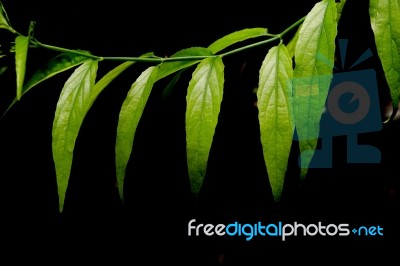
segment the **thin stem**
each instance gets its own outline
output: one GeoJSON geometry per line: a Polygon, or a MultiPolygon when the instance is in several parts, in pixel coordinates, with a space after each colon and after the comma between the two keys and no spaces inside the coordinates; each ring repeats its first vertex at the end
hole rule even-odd
{"type": "Polygon", "coordinates": [[[88,53],[77,50],[73,50],[65,48],[49,45],[41,43],[38,41],[36,40],[32,43],[37,47],[44,48],[50,50],[61,52],[73,53],[74,54],[86,56],[86,57],[99,60],[103,60],[103,58],[98,56],[92,55],[88,53]]]}
{"type": "Polygon", "coordinates": [[[267,36],[272,38],[255,43],[232,50],[218,55],[204,56],[197,56],[175,57],[170,58],[154,57],[103,57],[94,55],[84,52],[77,50],[73,50],[65,48],[44,44],[36,40],[32,40],[33,46],[61,52],[75,53],[74,54],[86,56],[86,57],[102,61],[102,60],[115,61],[130,61],[143,62],[158,63],[178,61],[182,61],[201,60],[207,58],[218,56],[224,57],[259,46],[279,40],[282,42],[282,37],[294,28],[300,25],[304,21],[305,17],[303,17],[290,26],[279,34],[267,34],[267,36]]]}
{"type": "Polygon", "coordinates": [[[276,37],[277,35],[278,34],[266,33],[263,35],[271,37],[276,37]]]}
{"type": "Polygon", "coordinates": [[[102,57],[103,60],[116,61],[130,61],[147,62],[160,63],[164,62],[181,61],[201,60],[206,58],[215,57],[215,55],[210,55],[212,56],[197,56],[177,57],[166,58],[156,57],[157,58],[151,57],[102,57]]]}
{"type": "Polygon", "coordinates": [[[276,40],[281,40],[282,43],[282,37],[294,28],[301,24],[304,21],[305,17],[304,17],[300,19],[293,24],[282,32],[282,33],[274,35],[273,34],[269,34],[269,36],[274,36],[273,38],[255,43],[242,47],[230,51],[220,55],[221,56],[225,56],[233,54],[259,46],[272,42],[276,40]]]}
{"type": "Polygon", "coordinates": [[[245,46],[229,51],[225,53],[219,55],[222,57],[230,55],[246,50],[259,46],[275,41],[280,39],[280,36],[277,36],[266,40],[255,43],[245,46]]]}

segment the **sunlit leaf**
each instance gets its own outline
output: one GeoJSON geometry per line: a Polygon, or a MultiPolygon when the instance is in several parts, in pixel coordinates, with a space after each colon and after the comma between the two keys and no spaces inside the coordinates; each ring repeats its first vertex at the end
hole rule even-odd
{"type": "Polygon", "coordinates": [[[134,140],[135,133],[153,86],[156,80],[158,67],[152,66],[145,70],[136,80],[132,85],[124,101],[120,111],[117,131],[117,135],[115,151],[116,157],[116,171],[118,187],[121,200],[124,200],[123,193],[124,182],[126,167],[130,158],[134,140]]]}
{"type": "Polygon", "coordinates": [[[0,28],[6,29],[11,31],[13,32],[15,31],[11,28],[9,19],[2,3],[0,1],[0,28]]]}
{"type": "Polygon", "coordinates": [[[286,46],[289,54],[292,59],[295,55],[295,51],[301,28],[301,25],[300,25],[297,30],[294,36],[290,40],[286,46]]]}
{"type": "Polygon", "coordinates": [[[224,66],[221,57],[215,57],[202,60],[195,70],[189,83],[187,95],[186,126],[187,160],[189,175],[191,183],[192,191],[195,195],[198,194],[202,185],[206,172],[209,154],[218,120],[223,94],[224,74],[224,66]]]}
{"type": "Polygon", "coordinates": [[[15,62],[17,83],[17,91],[16,96],[17,100],[20,100],[22,93],[23,86],[25,77],[26,68],[26,64],[30,38],[25,36],[17,36],[15,40],[15,62]]]}
{"type": "Polygon", "coordinates": [[[397,110],[400,93],[400,0],[388,0],[382,1],[374,0],[370,0],[370,4],[369,9],[371,24],[374,33],[376,46],[377,50],[391,95],[393,107],[397,110]]]}
{"type": "MultiPolygon", "coordinates": [[[[184,60],[180,61],[166,62],[161,64],[158,71],[157,80],[159,80],[175,72],[180,70],[194,65],[200,62],[201,59],[197,60],[196,59],[192,59],[190,60],[184,60]]],[[[171,58],[181,57],[206,56],[212,56],[212,52],[209,49],[201,47],[193,47],[189,48],[183,49],[172,55],[171,58]]]]}
{"type": "Polygon", "coordinates": [[[286,47],[281,44],[270,49],[263,62],[260,70],[259,85],[257,92],[257,104],[259,112],[258,116],[259,120],[262,146],[269,179],[275,201],[279,201],[281,197],[290,152],[293,139],[294,127],[292,89],[291,83],[293,75],[292,60],[286,47]]]}
{"type": "Polygon", "coordinates": [[[265,36],[267,32],[267,28],[248,28],[231,33],[219,39],[214,42],[207,48],[211,50],[214,54],[230,46],[239,42],[258,37],[263,36],[265,36]]]}
{"type": "Polygon", "coordinates": [[[98,60],[85,62],[75,70],[65,83],[59,98],[56,109],[53,125],[53,130],[52,134],[53,138],[52,145],[53,157],[56,171],[60,211],[63,211],[65,196],[68,185],[72,163],[74,147],[82,123],[94,99],[94,88],[98,64],[98,60]]]}
{"type": "Polygon", "coordinates": [[[319,134],[319,125],[332,78],[335,50],[335,40],[337,33],[337,10],[335,0],[324,0],[317,3],[307,15],[302,25],[296,47],[295,54],[295,65],[293,82],[294,102],[294,113],[296,129],[300,147],[301,157],[301,175],[304,179],[317,145],[319,134]]]}

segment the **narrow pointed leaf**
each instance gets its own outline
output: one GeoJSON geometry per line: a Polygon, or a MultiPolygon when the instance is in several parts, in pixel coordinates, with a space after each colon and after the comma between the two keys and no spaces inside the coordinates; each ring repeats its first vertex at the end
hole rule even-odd
{"type": "Polygon", "coordinates": [[[22,93],[23,85],[25,77],[26,68],[26,64],[30,38],[25,36],[17,36],[15,40],[15,62],[16,66],[17,90],[16,96],[17,100],[20,100],[22,93]]]}
{"type": "Polygon", "coordinates": [[[293,139],[294,127],[292,91],[292,87],[291,83],[293,75],[292,60],[287,48],[281,44],[270,49],[264,60],[260,70],[259,85],[257,92],[257,102],[262,146],[269,179],[272,190],[273,196],[276,201],[280,200],[283,188],[288,162],[290,152],[293,139]]]}
{"type": "Polygon", "coordinates": [[[158,67],[152,66],[145,70],[136,80],[132,85],[122,106],[120,111],[117,132],[116,145],[115,149],[116,155],[116,171],[118,187],[121,200],[124,200],[123,194],[123,190],[126,167],[130,158],[134,140],[135,133],[149,97],[157,76],[158,67]]]}
{"type": "Polygon", "coordinates": [[[337,21],[339,22],[340,19],[342,14],[343,9],[346,3],[346,0],[340,0],[340,2],[336,3],[337,7],[337,21]]]}
{"type": "Polygon", "coordinates": [[[14,32],[10,25],[9,19],[2,3],[0,1],[0,28],[6,29],[14,32]]]}
{"type": "Polygon", "coordinates": [[[206,172],[209,154],[211,147],[215,130],[217,124],[223,95],[224,73],[224,66],[221,57],[206,58],[199,64],[195,70],[189,83],[187,96],[186,125],[187,159],[188,168],[192,191],[196,195],[198,194],[202,185],[206,172]]]}
{"type": "MultiPolygon", "coordinates": [[[[191,59],[193,60],[187,60],[170,62],[166,62],[161,64],[158,71],[157,80],[159,80],[167,76],[180,70],[194,65],[200,62],[201,60],[202,59],[196,60],[191,59]]],[[[171,58],[181,57],[198,56],[210,56],[214,55],[212,53],[209,49],[201,47],[193,47],[189,48],[183,49],[172,55],[171,58]]]]}
{"type": "Polygon", "coordinates": [[[319,124],[332,78],[335,49],[335,40],[337,33],[337,10],[335,0],[324,0],[317,3],[307,15],[302,25],[296,47],[295,54],[295,65],[293,82],[294,102],[294,113],[296,129],[299,141],[301,156],[301,177],[304,178],[316,148],[319,135],[319,124]]]}
{"type": "Polygon", "coordinates": [[[65,83],[59,98],[56,109],[55,116],[53,123],[53,130],[52,134],[53,138],[52,143],[53,158],[55,165],[57,179],[59,202],[60,211],[62,212],[72,164],[73,154],[75,144],[82,122],[92,103],[94,94],[93,90],[95,82],[98,65],[98,61],[91,60],[84,63],[75,70],[65,83]]]}
{"type": "Polygon", "coordinates": [[[374,0],[370,0],[370,4],[369,9],[371,24],[374,33],[376,46],[377,50],[391,95],[393,107],[396,109],[398,108],[400,92],[400,0],[388,0],[382,1],[374,0]]]}
{"type": "Polygon", "coordinates": [[[258,37],[263,36],[265,36],[267,32],[267,28],[247,28],[249,29],[245,29],[241,30],[228,34],[212,43],[208,48],[209,49],[210,49],[213,54],[217,53],[226,48],[230,46],[239,42],[258,37]]]}
{"type": "Polygon", "coordinates": [[[43,66],[36,71],[24,85],[22,91],[22,96],[26,93],[31,89],[40,83],[60,73],[68,70],[81,64],[86,61],[93,60],[85,56],[69,53],[65,53],[58,55],[49,61],[43,66]]]}
{"type": "MultiPolygon", "coordinates": [[[[24,85],[21,93],[21,97],[33,88],[42,82],[60,73],[68,70],[81,64],[86,61],[93,60],[85,56],[78,55],[71,53],[65,53],[58,55],[52,59],[43,66],[36,71],[24,85]]],[[[17,101],[16,97],[11,104],[10,104],[5,113],[6,113],[14,106],[17,101]]]]}
{"type": "MultiPolygon", "coordinates": [[[[34,87],[46,80],[58,74],[68,70],[77,66],[87,61],[94,60],[90,58],[83,55],[71,53],[65,53],[58,55],[52,59],[34,73],[31,78],[27,81],[23,87],[21,97],[34,87]]],[[[117,76],[123,72],[126,68],[133,64],[128,62],[127,62],[122,64],[115,69],[111,71],[96,84],[96,87],[99,88],[102,83],[106,86],[117,76]]],[[[17,101],[15,98],[6,111],[7,113],[17,101]]],[[[142,57],[148,56],[152,56],[152,52],[144,55],[142,57]]],[[[98,94],[102,91],[100,90],[98,94]]]]}

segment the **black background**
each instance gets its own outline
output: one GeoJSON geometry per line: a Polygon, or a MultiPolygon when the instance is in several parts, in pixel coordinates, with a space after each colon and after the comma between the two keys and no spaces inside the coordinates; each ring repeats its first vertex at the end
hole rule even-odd
{"type": "MultiPolygon", "coordinates": [[[[121,205],[115,185],[114,154],[115,136],[119,109],[130,85],[148,65],[138,64],[116,79],[99,97],[85,119],[75,146],[74,161],[63,214],[59,215],[54,166],[51,155],[51,129],[56,103],[64,82],[72,72],[68,71],[50,79],[34,88],[0,121],[1,143],[0,183],[2,232],[4,245],[19,253],[34,251],[35,255],[60,261],[69,258],[87,258],[93,261],[107,257],[122,258],[128,263],[143,261],[140,265],[171,263],[175,265],[264,265],[277,259],[284,261],[292,259],[310,261],[317,254],[341,258],[345,251],[360,260],[370,255],[395,259],[388,247],[398,247],[399,180],[398,175],[399,121],[391,121],[380,132],[361,134],[358,140],[378,147],[382,153],[382,163],[352,165],[346,164],[346,137],[334,138],[334,167],[330,169],[311,169],[303,184],[298,182],[297,147],[294,143],[282,201],[278,204],[273,202],[262,154],[253,89],[257,86],[259,68],[270,46],[264,46],[225,59],[225,93],[203,189],[196,200],[191,196],[186,169],[184,121],[186,86],[191,74],[185,74],[169,96],[163,97],[165,82],[161,81],[153,90],[136,134],[134,147],[126,178],[126,203],[121,205]],[[277,239],[257,238],[247,242],[242,238],[187,237],[187,223],[191,218],[206,223],[294,221],[306,223],[348,223],[353,226],[366,225],[382,225],[385,237],[345,238],[297,237],[284,242],[277,239]]],[[[196,46],[206,47],[215,40],[236,30],[254,27],[267,27],[271,33],[278,33],[308,13],[317,1],[298,1],[294,4],[279,0],[272,3],[233,2],[226,4],[211,2],[134,2],[115,0],[111,2],[65,1],[3,1],[13,28],[26,35],[30,20],[36,21],[35,37],[43,43],[74,49],[83,49],[102,56],[137,56],[151,51],[160,56],[168,56],[181,49],[196,46]]],[[[383,116],[388,104],[388,91],[376,53],[368,16],[368,1],[347,0],[337,37],[349,39],[348,61],[353,62],[367,49],[371,49],[374,57],[359,65],[358,69],[376,69],[383,116]]],[[[13,98],[15,74],[11,66],[1,77],[0,102],[2,113],[13,98]]],[[[27,76],[56,54],[51,51],[33,49],[29,52],[27,76]]],[[[98,77],[115,65],[101,61],[98,77]]],[[[2,31],[1,47],[14,37],[2,31]]],[[[12,54],[0,62],[13,66],[12,54]]]]}

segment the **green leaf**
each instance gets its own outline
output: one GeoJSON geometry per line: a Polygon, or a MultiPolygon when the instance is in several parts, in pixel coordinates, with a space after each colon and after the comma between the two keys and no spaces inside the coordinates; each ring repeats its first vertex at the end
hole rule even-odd
{"type": "Polygon", "coordinates": [[[293,58],[295,55],[295,51],[301,28],[302,25],[300,25],[297,30],[295,34],[289,42],[286,47],[291,58],[293,58]]]}
{"type": "MultiPolygon", "coordinates": [[[[52,77],[59,73],[66,71],[83,63],[83,62],[91,60],[91,59],[85,56],[75,54],[71,53],[64,53],[59,55],[58,55],[52,59],[43,66],[36,71],[24,85],[21,92],[21,97],[24,95],[34,87],[40,83],[52,77]]],[[[18,99],[14,99],[13,101],[7,109],[5,113],[6,113],[14,106],[18,99]]]]}
{"type": "Polygon", "coordinates": [[[335,40],[337,33],[337,10],[335,0],[323,0],[315,5],[307,15],[302,25],[295,51],[295,65],[293,82],[294,102],[294,111],[295,123],[300,147],[301,157],[301,177],[304,178],[316,148],[319,135],[319,125],[332,78],[335,50],[335,40]]]}
{"type": "Polygon", "coordinates": [[[224,66],[221,57],[214,57],[202,60],[195,70],[189,83],[187,96],[186,125],[187,159],[188,168],[192,191],[196,195],[199,193],[206,171],[210,149],[212,144],[213,138],[218,120],[223,94],[224,74],[224,66]]]}
{"type": "Polygon", "coordinates": [[[94,88],[98,64],[98,60],[85,62],[75,70],[65,83],[58,101],[54,118],[52,136],[53,136],[52,145],[53,158],[55,165],[57,179],[59,202],[60,211],[62,212],[71,169],[74,148],[76,139],[85,116],[93,102],[94,98],[94,88]]]}
{"type": "Polygon", "coordinates": [[[389,87],[392,100],[392,104],[395,110],[398,108],[400,92],[400,2],[397,0],[385,0],[387,1],[370,0],[370,4],[369,9],[371,24],[374,33],[376,46],[377,50],[387,82],[389,87]]]}
{"type": "MultiPolygon", "coordinates": [[[[196,64],[200,62],[202,60],[195,60],[191,60],[175,61],[171,62],[167,62],[160,64],[159,71],[158,69],[157,81],[175,72],[180,70],[191,66],[196,64]]],[[[183,49],[172,55],[171,58],[181,57],[196,56],[210,56],[214,55],[212,53],[209,49],[201,47],[193,47],[189,48],[183,49]]]]}
{"type": "Polygon", "coordinates": [[[281,44],[270,49],[263,62],[260,70],[259,85],[257,92],[257,104],[259,112],[258,116],[259,120],[262,146],[269,179],[271,185],[273,196],[276,201],[280,200],[287,168],[289,156],[293,139],[294,127],[292,88],[291,82],[293,76],[292,59],[286,47],[281,44]]]}
{"type": "Polygon", "coordinates": [[[227,35],[217,40],[211,44],[208,48],[214,54],[230,46],[239,42],[258,37],[263,36],[265,36],[267,32],[267,28],[248,28],[250,29],[245,29],[234,32],[227,35]]]}
{"type": "Polygon", "coordinates": [[[43,66],[36,71],[24,85],[22,91],[22,96],[26,93],[31,89],[40,83],[58,74],[68,70],[85,62],[91,60],[91,59],[85,56],[71,53],[63,53],[58,55],[49,61],[43,66]]]}
{"type": "Polygon", "coordinates": [[[123,194],[123,190],[126,167],[130,158],[134,140],[135,133],[153,86],[156,80],[158,67],[152,66],[145,70],[136,80],[132,85],[125,100],[124,101],[120,111],[117,132],[116,145],[115,149],[116,155],[116,171],[118,187],[121,200],[124,200],[123,194]]]}
{"type": "Polygon", "coordinates": [[[2,3],[0,1],[0,28],[6,29],[11,31],[14,32],[14,31],[10,25],[9,19],[2,3]]]}
{"type": "Polygon", "coordinates": [[[29,45],[30,39],[30,37],[22,36],[17,36],[15,40],[15,61],[16,67],[17,87],[17,91],[16,96],[17,100],[20,100],[22,94],[22,90],[24,82],[26,69],[26,64],[29,45]]]}
{"type": "Polygon", "coordinates": [[[343,9],[346,3],[346,0],[340,0],[340,2],[336,3],[337,7],[337,21],[339,22],[340,19],[342,14],[343,9]]]}

